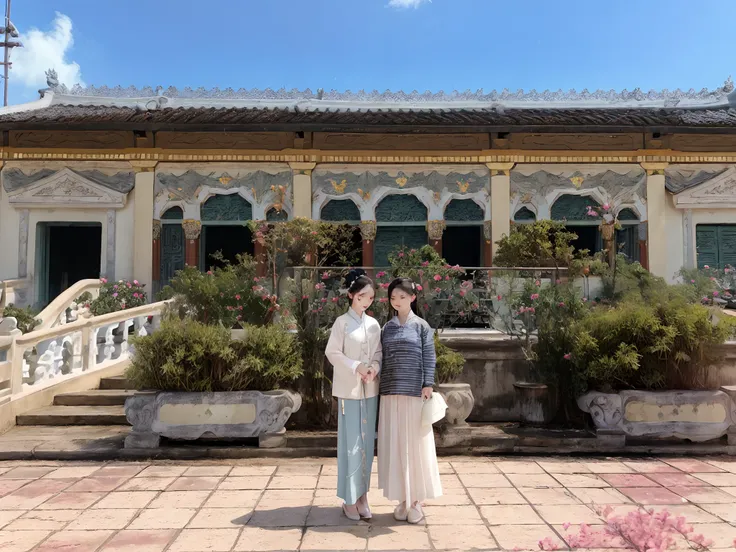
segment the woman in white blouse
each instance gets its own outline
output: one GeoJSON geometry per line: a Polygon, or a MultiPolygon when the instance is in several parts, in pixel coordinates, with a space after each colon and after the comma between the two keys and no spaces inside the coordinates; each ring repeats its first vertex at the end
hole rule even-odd
{"type": "Polygon", "coordinates": [[[333,395],[338,401],[338,471],[337,496],[343,500],[343,512],[350,520],[371,519],[371,514],[367,497],[369,488],[374,451],[378,393],[378,378],[381,362],[381,329],[379,323],[364,312],[372,303],[375,296],[374,283],[361,271],[353,270],[348,276],[345,283],[351,303],[348,312],[338,317],[333,325],[325,353],[333,368],[333,395]]]}

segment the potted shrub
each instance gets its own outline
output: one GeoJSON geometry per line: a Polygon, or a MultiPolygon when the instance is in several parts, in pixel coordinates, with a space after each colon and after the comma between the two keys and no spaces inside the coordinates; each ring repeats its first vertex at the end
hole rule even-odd
{"type": "Polygon", "coordinates": [[[466,420],[471,413],[474,405],[474,399],[470,385],[466,383],[455,382],[456,378],[462,373],[465,362],[464,356],[441,342],[437,333],[435,333],[434,340],[436,355],[436,368],[435,373],[436,387],[444,398],[448,406],[444,420],[450,425],[459,426],[467,425],[466,420]]]}
{"type": "Polygon", "coordinates": [[[208,325],[190,318],[169,317],[163,321],[161,327],[151,335],[133,339],[135,353],[126,376],[137,389],[150,390],[138,393],[125,402],[126,418],[134,426],[124,445],[129,448],[157,448],[161,436],[185,440],[208,438],[232,439],[258,437],[260,446],[272,447],[284,445],[284,427],[288,418],[301,407],[301,395],[282,388],[302,375],[301,351],[295,336],[279,325],[247,326],[242,340],[232,340],[230,330],[221,325],[208,325]]]}

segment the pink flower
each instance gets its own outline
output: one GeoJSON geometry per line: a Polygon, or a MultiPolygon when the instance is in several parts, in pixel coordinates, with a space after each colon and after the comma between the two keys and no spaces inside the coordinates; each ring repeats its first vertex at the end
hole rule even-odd
{"type": "Polygon", "coordinates": [[[129,282],[126,284],[129,289],[132,288],[132,284],[129,282]]]}
{"type": "Polygon", "coordinates": [[[610,210],[610,205],[608,203],[604,203],[602,207],[603,209],[607,211],[610,210]]]}
{"type": "Polygon", "coordinates": [[[138,298],[138,293],[134,293],[133,296],[134,298],[138,298]]]}
{"type": "Polygon", "coordinates": [[[233,311],[235,309],[231,306],[227,306],[227,310],[229,311],[233,311]]]}
{"type": "Polygon", "coordinates": [[[718,291],[714,291],[713,294],[714,297],[718,297],[719,296],[719,292],[718,291]]]}
{"type": "Polygon", "coordinates": [[[327,298],[321,298],[321,302],[324,303],[328,302],[327,301],[327,298]]]}
{"type": "Polygon", "coordinates": [[[439,293],[441,292],[441,288],[438,287],[434,289],[435,293],[439,293]]]}
{"type": "Polygon", "coordinates": [[[465,312],[463,311],[461,311],[458,313],[460,317],[465,316],[465,312]]]}
{"type": "Polygon", "coordinates": [[[571,525],[569,522],[565,522],[563,525],[563,529],[566,530],[568,530],[571,525]]]}
{"type": "Polygon", "coordinates": [[[538,287],[542,286],[541,285],[541,281],[540,280],[536,280],[535,282],[535,286],[538,287]]]}
{"type": "Polygon", "coordinates": [[[338,301],[338,297],[333,297],[332,300],[333,303],[337,303],[338,301]]]}
{"type": "Polygon", "coordinates": [[[464,290],[460,290],[459,293],[460,296],[463,297],[466,295],[466,291],[464,290]]]}
{"type": "Polygon", "coordinates": [[[220,293],[220,296],[221,298],[224,297],[224,293],[220,293]]]}
{"type": "Polygon", "coordinates": [[[387,275],[385,271],[381,271],[376,274],[377,278],[381,278],[387,275]]]}
{"type": "Polygon", "coordinates": [[[207,272],[207,276],[208,275],[212,276],[213,274],[214,273],[210,270],[208,270],[207,272]]]}
{"type": "Polygon", "coordinates": [[[584,298],[582,299],[583,303],[587,303],[588,299],[586,298],[584,298]]]}
{"type": "Polygon", "coordinates": [[[535,300],[539,299],[539,294],[535,293],[530,296],[531,300],[535,300]]]}
{"type": "Polygon", "coordinates": [[[380,284],[380,286],[382,289],[386,289],[391,285],[388,282],[380,284]]]}
{"type": "Polygon", "coordinates": [[[238,305],[238,310],[241,311],[243,310],[243,306],[241,304],[239,307],[238,305]]]}
{"type": "Polygon", "coordinates": [[[415,249],[411,249],[410,252],[412,254],[416,253],[418,251],[415,249]]]}
{"type": "Polygon", "coordinates": [[[133,284],[137,286],[138,284],[139,286],[139,283],[136,279],[135,281],[134,279],[133,284]]]}
{"type": "Polygon", "coordinates": [[[307,299],[309,298],[308,295],[304,295],[303,294],[302,299],[307,299]]]}
{"type": "Polygon", "coordinates": [[[115,298],[118,297],[118,293],[116,292],[112,294],[113,295],[111,296],[115,298]]]}
{"type": "Polygon", "coordinates": [[[710,269],[709,265],[704,265],[704,269],[710,269]]]}
{"type": "Polygon", "coordinates": [[[399,258],[403,258],[405,256],[403,252],[399,252],[398,255],[399,258]]]}
{"type": "Polygon", "coordinates": [[[324,272],[321,277],[323,279],[321,280],[326,280],[330,277],[328,272],[324,272]]]}
{"type": "Polygon", "coordinates": [[[443,278],[438,274],[437,274],[432,278],[436,281],[439,281],[443,278]]]}
{"type": "Polygon", "coordinates": [[[107,279],[103,277],[104,278],[100,278],[100,280],[102,284],[106,284],[108,281],[107,279]]]}
{"type": "Polygon", "coordinates": [[[423,289],[421,285],[417,284],[416,287],[417,291],[422,291],[423,289]]]}
{"type": "Polygon", "coordinates": [[[318,233],[317,231],[313,231],[312,230],[311,235],[315,236],[319,234],[318,233]]]}
{"type": "Polygon", "coordinates": [[[236,294],[235,297],[236,300],[240,300],[241,299],[241,295],[240,294],[236,294]]]}
{"type": "Polygon", "coordinates": [[[236,319],[238,320],[242,320],[242,315],[238,315],[236,319]]]}
{"type": "Polygon", "coordinates": [[[558,305],[558,307],[564,307],[565,305],[565,303],[563,302],[559,302],[558,305]]]}
{"type": "Polygon", "coordinates": [[[423,308],[425,311],[429,309],[429,306],[426,302],[424,305],[423,303],[423,308]]]}
{"type": "Polygon", "coordinates": [[[430,266],[429,265],[429,261],[424,261],[420,264],[424,267],[430,266]]]}
{"type": "Polygon", "coordinates": [[[497,295],[497,300],[500,301],[502,300],[502,295],[498,294],[500,295],[497,295]]]}
{"type": "Polygon", "coordinates": [[[385,303],[389,300],[385,297],[383,297],[379,299],[379,302],[381,303],[385,303]]]}
{"type": "Polygon", "coordinates": [[[445,275],[445,280],[448,281],[450,280],[450,276],[448,274],[446,277],[445,275]]]}
{"type": "Polygon", "coordinates": [[[693,284],[695,284],[695,280],[693,279],[692,279],[689,281],[693,284]]]}
{"type": "Polygon", "coordinates": [[[117,284],[113,286],[113,289],[116,290],[118,289],[118,285],[117,284]]]}
{"type": "Polygon", "coordinates": [[[315,290],[319,290],[318,291],[324,288],[326,286],[323,284],[319,283],[315,285],[315,290]]]}
{"type": "MultiPolygon", "coordinates": [[[[569,360],[571,359],[571,355],[570,353],[566,353],[563,357],[565,360],[569,360]]],[[[568,522],[567,526],[569,527],[570,524],[568,522]]],[[[567,527],[564,528],[567,529],[567,527]]]]}
{"type": "Polygon", "coordinates": [[[477,303],[473,303],[472,305],[472,309],[475,310],[476,310],[480,307],[479,306],[477,303]]]}

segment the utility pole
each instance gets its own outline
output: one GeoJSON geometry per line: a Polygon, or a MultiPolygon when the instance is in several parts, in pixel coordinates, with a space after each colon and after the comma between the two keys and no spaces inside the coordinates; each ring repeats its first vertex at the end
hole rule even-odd
{"type": "Polygon", "coordinates": [[[2,62],[4,69],[4,106],[8,106],[8,89],[9,69],[12,64],[9,60],[10,56],[10,50],[15,47],[22,47],[22,44],[18,41],[11,41],[10,38],[18,38],[19,34],[17,30],[10,20],[11,0],[6,0],[5,24],[3,28],[0,29],[0,34],[4,34],[4,40],[1,44],[4,50],[4,62],[2,62]]]}

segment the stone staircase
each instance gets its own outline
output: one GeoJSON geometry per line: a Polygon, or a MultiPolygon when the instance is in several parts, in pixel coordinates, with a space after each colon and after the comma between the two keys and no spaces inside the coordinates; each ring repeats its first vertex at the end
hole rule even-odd
{"type": "Polygon", "coordinates": [[[123,376],[104,378],[100,381],[99,389],[87,391],[60,394],[56,395],[52,406],[43,407],[17,416],[16,421],[17,426],[102,426],[129,425],[124,415],[124,404],[126,399],[133,395],[134,391],[123,376]]]}

